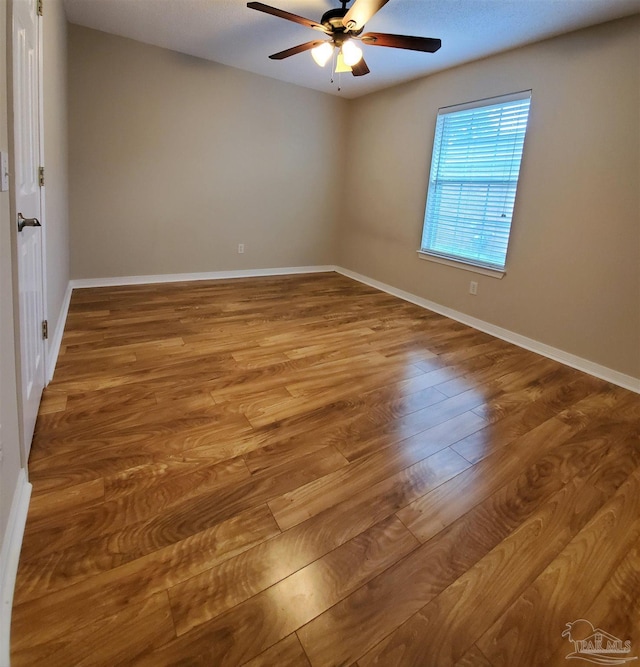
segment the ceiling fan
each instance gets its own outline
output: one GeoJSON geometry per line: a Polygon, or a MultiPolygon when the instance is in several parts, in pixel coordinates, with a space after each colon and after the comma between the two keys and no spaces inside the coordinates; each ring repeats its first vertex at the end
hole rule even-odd
{"type": "Polygon", "coordinates": [[[363,34],[365,23],[390,0],[356,0],[348,10],[346,6],[350,0],[340,0],[342,7],[327,11],[318,22],[285,11],[259,2],[248,2],[247,7],[300,24],[324,33],[328,38],[310,41],[269,56],[270,59],[279,60],[310,50],[317,64],[323,67],[337,50],[337,61],[336,72],[351,72],[355,76],[367,75],[370,71],[363,57],[362,50],[356,45],[356,40],[368,45],[388,47],[433,53],[441,47],[440,39],[370,32],[363,34]]]}

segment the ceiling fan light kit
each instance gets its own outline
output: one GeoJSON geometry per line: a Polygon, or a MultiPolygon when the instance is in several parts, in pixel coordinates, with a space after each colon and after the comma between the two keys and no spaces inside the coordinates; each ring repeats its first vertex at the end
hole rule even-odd
{"type": "Polygon", "coordinates": [[[280,60],[310,50],[314,61],[323,68],[334,53],[334,49],[338,49],[336,72],[350,72],[355,76],[363,76],[370,72],[363,57],[362,49],[353,40],[358,40],[367,45],[396,48],[433,53],[441,47],[440,39],[380,33],[372,33],[362,34],[366,22],[390,0],[355,0],[351,8],[347,9],[348,0],[341,0],[342,7],[326,11],[319,23],[259,2],[249,2],[246,7],[306,26],[327,35],[330,39],[325,41],[314,40],[271,55],[269,59],[280,60]]]}
{"type": "Polygon", "coordinates": [[[343,42],[341,50],[345,64],[351,67],[357,64],[362,59],[363,55],[362,49],[361,49],[350,39],[343,42]]]}
{"type": "Polygon", "coordinates": [[[319,66],[324,67],[333,54],[333,50],[334,48],[331,42],[325,41],[311,50],[311,53],[314,60],[319,66]]]}
{"type": "Polygon", "coordinates": [[[337,56],[336,63],[335,73],[340,73],[353,72],[352,67],[347,64],[344,59],[342,52],[339,52],[337,56]]]}

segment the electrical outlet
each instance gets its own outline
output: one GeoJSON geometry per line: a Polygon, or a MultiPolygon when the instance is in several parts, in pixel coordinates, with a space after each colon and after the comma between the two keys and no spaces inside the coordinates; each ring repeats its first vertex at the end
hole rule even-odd
{"type": "Polygon", "coordinates": [[[243,243],[239,243],[238,246],[238,254],[243,254],[245,250],[245,246],[243,243]]]}
{"type": "Polygon", "coordinates": [[[469,294],[473,295],[477,295],[478,286],[478,282],[474,281],[471,281],[469,287],[469,294]]]}

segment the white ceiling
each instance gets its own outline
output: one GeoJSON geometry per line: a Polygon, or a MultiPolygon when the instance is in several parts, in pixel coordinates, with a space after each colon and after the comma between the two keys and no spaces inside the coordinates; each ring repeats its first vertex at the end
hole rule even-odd
{"type": "MultiPolygon", "coordinates": [[[[434,54],[365,45],[363,50],[371,73],[358,79],[349,74],[342,74],[340,93],[337,78],[332,84],[329,65],[323,69],[314,63],[308,51],[281,61],[268,60],[271,54],[320,37],[318,32],[295,23],[247,8],[245,0],[64,0],[67,16],[70,22],[203,58],[316,90],[352,98],[515,47],[581,28],[640,12],[640,0],[390,0],[367,24],[365,31],[382,32],[441,38],[443,47],[434,54]]],[[[318,21],[325,11],[341,6],[339,0],[263,0],[266,4],[318,21]]]]}

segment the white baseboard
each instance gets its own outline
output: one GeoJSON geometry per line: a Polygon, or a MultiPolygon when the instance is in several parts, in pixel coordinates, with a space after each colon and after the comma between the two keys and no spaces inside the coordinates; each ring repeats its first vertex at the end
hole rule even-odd
{"type": "Polygon", "coordinates": [[[11,617],[13,597],[20,553],[31,493],[32,485],[28,482],[25,470],[21,469],[19,473],[10,511],[8,523],[3,538],[0,554],[0,665],[8,667],[10,663],[10,639],[11,617]]]}
{"type": "Polygon", "coordinates": [[[340,267],[335,267],[336,271],[346,276],[414,304],[460,322],[501,339],[559,362],[634,392],[640,393],[640,379],[622,373],[559,349],[441,305],[357,273],[340,267]]]}
{"type": "Polygon", "coordinates": [[[66,290],[54,334],[50,341],[49,349],[47,357],[48,364],[47,371],[47,383],[51,381],[53,377],[60,349],[70,303],[73,288],[70,282],[66,290]]]}
{"type": "Polygon", "coordinates": [[[210,280],[287,275],[326,272],[331,272],[337,269],[332,265],[324,266],[308,266],[224,271],[193,273],[129,276],[105,278],[77,279],[71,281],[71,288],[105,287],[165,283],[210,280]]]}

